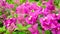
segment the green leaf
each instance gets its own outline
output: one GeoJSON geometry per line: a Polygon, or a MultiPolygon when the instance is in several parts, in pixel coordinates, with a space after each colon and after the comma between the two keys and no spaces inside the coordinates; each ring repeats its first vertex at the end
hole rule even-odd
{"type": "Polygon", "coordinates": [[[0,27],[0,33],[5,32],[3,31],[7,31],[6,30],[4,25],[1,29],[0,27]]]}
{"type": "Polygon", "coordinates": [[[26,31],[22,31],[16,30],[12,33],[15,34],[26,34],[26,31]]]}
{"type": "Polygon", "coordinates": [[[46,29],[45,34],[52,34],[51,31],[47,30],[46,29]]]}
{"type": "Polygon", "coordinates": [[[60,1],[60,0],[54,0],[54,3],[57,7],[58,5],[60,1]]]}
{"type": "Polygon", "coordinates": [[[40,34],[42,34],[42,29],[41,28],[43,27],[38,26],[38,31],[39,29],[40,34]]]}
{"type": "Polygon", "coordinates": [[[32,25],[22,26],[22,24],[17,24],[17,26],[19,29],[20,30],[28,30],[28,28],[32,25]]]}
{"type": "Polygon", "coordinates": [[[0,24],[2,23],[1,21],[0,24]]]}
{"type": "Polygon", "coordinates": [[[31,26],[31,25],[27,25],[26,28],[32,27],[31,26]]]}
{"type": "Polygon", "coordinates": [[[41,29],[39,30],[40,34],[42,34],[42,30],[41,29]]]}
{"type": "Polygon", "coordinates": [[[12,15],[9,15],[8,18],[12,18],[12,15]]]}
{"type": "Polygon", "coordinates": [[[31,11],[34,12],[34,10],[31,11]]]}
{"type": "Polygon", "coordinates": [[[26,34],[26,32],[19,32],[19,34],[26,34]]]}
{"type": "Polygon", "coordinates": [[[18,34],[15,32],[11,33],[14,34],[18,34]]]}
{"type": "Polygon", "coordinates": [[[3,31],[6,31],[5,26],[2,27],[3,31]]]}
{"type": "Polygon", "coordinates": [[[50,0],[45,0],[48,2],[50,0]]]}
{"type": "Polygon", "coordinates": [[[14,4],[14,6],[13,10],[16,11],[16,7],[18,7],[18,4],[14,4]]]}
{"type": "Polygon", "coordinates": [[[14,17],[17,17],[19,15],[15,14],[14,13],[14,17]]]}
{"type": "Polygon", "coordinates": [[[44,8],[46,8],[46,6],[41,6],[44,8]]]}
{"type": "Polygon", "coordinates": [[[15,28],[14,31],[16,30],[20,30],[17,28],[15,28]]]}
{"type": "Polygon", "coordinates": [[[57,7],[60,8],[60,2],[57,7]]]}
{"type": "Polygon", "coordinates": [[[20,29],[18,30],[23,30],[23,28],[22,24],[17,24],[17,27],[20,29]]]}
{"type": "Polygon", "coordinates": [[[13,4],[14,2],[14,0],[6,0],[6,2],[10,3],[8,4],[13,4]]]}
{"type": "Polygon", "coordinates": [[[2,13],[0,10],[0,15],[1,17],[2,13]]]}
{"type": "Polygon", "coordinates": [[[35,0],[37,2],[40,0],[35,0]]]}
{"type": "Polygon", "coordinates": [[[28,26],[24,26],[23,29],[24,30],[28,30],[29,27],[31,27],[31,25],[26,25],[28,26]]]}
{"type": "Polygon", "coordinates": [[[29,0],[29,2],[34,2],[34,0],[29,0]]]}
{"type": "Polygon", "coordinates": [[[20,0],[20,2],[21,4],[25,2],[27,0],[20,0]]]}
{"type": "Polygon", "coordinates": [[[42,4],[42,2],[40,0],[38,3],[38,6],[41,6],[42,4]]]}
{"type": "Polygon", "coordinates": [[[3,31],[2,27],[1,29],[0,27],[0,33],[4,32],[3,31]]]}
{"type": "Polygon", "coordinates": [[[8,30],[4,33],[6,34],[10,34],[10,32],[8,30]]]}
{"type": "Polygon", "coordinates": [[[0,23],[0,27],[3,27],[3,23],[1,21],[0,23]]]}

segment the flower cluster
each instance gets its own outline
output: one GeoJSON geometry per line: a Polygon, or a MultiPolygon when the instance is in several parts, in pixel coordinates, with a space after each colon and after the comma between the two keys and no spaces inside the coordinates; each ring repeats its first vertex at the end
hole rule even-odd
{"type": "Polygon", "coordinates": [[[48,14],[47,16],[40,19],[41,25],[43,29],[44,27],[44,30],[50,30],[55,32],[53,33],[58,33],[60,29],[60,15],[59,17],[60,14],[48,14]]]}
{"type": "MultiPolygon", "coordinates": [[[[13,31],[15,31],[15,30],[19,30],[20,32],[23,31],[23,32],[28,31],[29,33],[28,34],[41,34],[40,30],[42,30],[42,34],[43,34],[43,31],[45,33],[46,30],[48,30],[52,32],[52,34],[60,34],[60,10],[55,6],[55,4],[54,4],[54,0],[48,0],[49,1],[41,0],[42,2],[41,2],[42,5],[38,6],[38,2],[35,2],[35,1],[34,2],[29,2],[29,0],[25,0],[23,1],[23,0],[15,0],[15,1],[13,1],[11,0],[11,2],[15,2],[11,4],[7,2],[9,0],[0,0],[0,8],[1,9],[0,12],[1,12],[0,14],[2,15],[0,17],[0,21],[3,22],[3,24],[6,27],[7,30],[12,33],[13,31]],[[26,25],[32,25],[30,27],[26,25]],[[18,24],[20,24],[19,26],[18,24]],[[1,20],[1,19],[3,19],[1,20]],[[58,9],[58,10],[57,9],[58,9]]],[[[36,0],[37,1],[37,0],[36,0]]],[[[40,0],[39,0],[40,1],[40,0]]],[[[27,33],[26,34],[27,34],[27,33]]]]}

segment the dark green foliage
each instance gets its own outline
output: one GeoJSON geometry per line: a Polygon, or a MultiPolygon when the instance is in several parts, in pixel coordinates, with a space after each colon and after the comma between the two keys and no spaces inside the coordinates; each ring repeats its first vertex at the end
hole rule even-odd
{"type": "Polygon", "coordinates": [[[37,2],[40,0],[35,0],[37,2]]]}
{"type": "Polygon", "coordinates": [[[1,17],[2,13],[0,10],[0,15],[1,17]]]}
{"type": "Polygon", "coordinates": [[[47,31],[46,29],[45,34],[52,34],[52,32],[48,30],[47,31]]]}
{"type": "Polygon", "coordinates": [[[12,0],[6,0],[6,2],[8,2],[10,4],[14,4],[14,1],[12,0]]]}
{"type": "Polygon", "coordinates": [[[1,21],[0,23],[0,27],[3,27],[3,23],[1,21]]]}

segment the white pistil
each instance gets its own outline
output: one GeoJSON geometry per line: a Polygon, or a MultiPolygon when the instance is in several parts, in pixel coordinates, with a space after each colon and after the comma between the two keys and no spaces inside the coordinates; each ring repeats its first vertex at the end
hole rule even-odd
{"type": "Polygon", "coordinates": [[[32,16],[31,16],[27,19],[31,20],[32,16]]]}
{"type": "Polygon", "coordinates": [[[55,14],[58,16],[60,14],[55,14]]]}
{"type": "Polygon", "coordinates": [[[9,26],[9,24],[6,25],[9,26]]]}
{"type": "Polygon", "coordinates": [[[47,18],[46,16],[43,20],[45,21],[47,18]]]}

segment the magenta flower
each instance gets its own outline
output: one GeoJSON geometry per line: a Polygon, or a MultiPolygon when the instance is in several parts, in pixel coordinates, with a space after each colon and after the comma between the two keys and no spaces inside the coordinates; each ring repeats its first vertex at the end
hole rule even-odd
{"type": "Polygon", "coordinates": [[[38,15],[37,12],[33,12],[35,13],[30,13],[28,17],[26,17],[26,22],[29,24],[35,24],[37,21],[39,13],[38,15]]]}
{"type": "Polygon", "coordinates": [[[30,4],[28,3],[23,4],[21,5],[16,8],[16,13],[18,14],[22,13],[23,15],[25,13],[26,14],[30,12],[30,4]]]}
{"type": "Polygon", "coordinates": [[[60,14],[50,14],[45,17],[40,19],[40,22],[43,29],[44,27],[44,30],[51,30],[52,34],[60,34],[60,14]]]}
{"type": "Polygon", "coordinates": [[[16,20],[15,18],[10,18],[12,19],[6,19],[4,22],[4,24],[6,27],[7,28],[11,26],[11,24],[14,24],[13,28],[15,28],[16,20]]]}
{"type": "Polygon", "coordinates": [[[35,3],[31,4],[31,5],[30,9],[35,11],[39,9],[40,7],[36,5],[38,4],[35,3]]]}
{"type": "Polygon", "coordinates": [[[51,30],[52,34],[60,34],[60,26],[57,26],[57,27],[51,30]]]}
{"type": "MultiPolygon", "coordinates": [[[[27,2],[26,3],[21,5],[17,7],[16,12],[19,16],[22,15],[24,16],[20,19],[19,17],[19,20],[23,20],[22,19],[27,21],[26,22],[26,23],[31,24],[37,23],[36,22],[36,21],[38,17],[38,14],[39,16],[41,9],[42,11],[42,8],[37,6],[37,4],[33,3],[31,4],[27,2]],[[25,19],[24,17],[27,13],[27,17],[25,19]]],[[[25,21],[23,21],[23,22],[24,22],[25,21]]]]}
{"type": "Polygon", "coordinates": [[[25,25],[25,19],[23,13],[22,15],[18,15],[17,19],[18,23],[22,23],[20,24],[25,25]]]}
{"type": "Polygon", "coordinates": [[[45,17],[43,18],[40,18],[40,22],[43,29],[44,28],[46,30],[50,30],[57,27],[60,23],[59,22],[60,16],[56,14],[50,14],[45,17]]]}
{"type": "Polygon", "coordinates": [[[42,9],[44,10],[40,11],[41,14],[45,16],[49,14],[52,14],[54,12],[55,8],[54,3],[52,2],[55,2],[50,0],[47,2],[44,3],[46,4],[42,5],[46,7],[42,9]]]}
{"type": "Polygon", "coordinates": [[[33,26],[27,29],[32,33],[30,34],[39,34],[38,28],[38,24],[33,24],[35,25],[31,25],[33,26]]]}
{"type": "Polygon", "coordinates": [[[55,0],[49,0],[46,4],[46,8],[50,10],[55,10],[54,1],[55,0]]]}
{"type": "Polygon", "coordinates": [[[5,6],[4,7],[9,9],[14,8],[14,5],[12,4],[5,3],[5,6]]]}
{"type": "Polygon", "coordinates": [[[6,0],[0,0],[0,7],[2,7],[6,5],[6,0]]]}
{"type": "Polygon", "coordinates": [[[46,8],[50,10],[55,10],[55,8],[54,4],[50,4],[48,1],[46,4],[46,8]]]}
{"type": "Polygon", "coordinates": [[[32,3],[32,4],[28,2],[26,2],[26,3],[21,5],[17,7],[16,12],[17,13],[28,14],[31,12],[32,12],[32,10],[36,11],[40,9],[39,5],[38,7],[36,3],[32,3]]]}
{"type": "Polygon", "coordinates": [[[4,24],[4,25],[9,32],[13,32],[16,27],[16,18],[10,18],[12,19],[7,19],[3,22],[4,24]]]}

